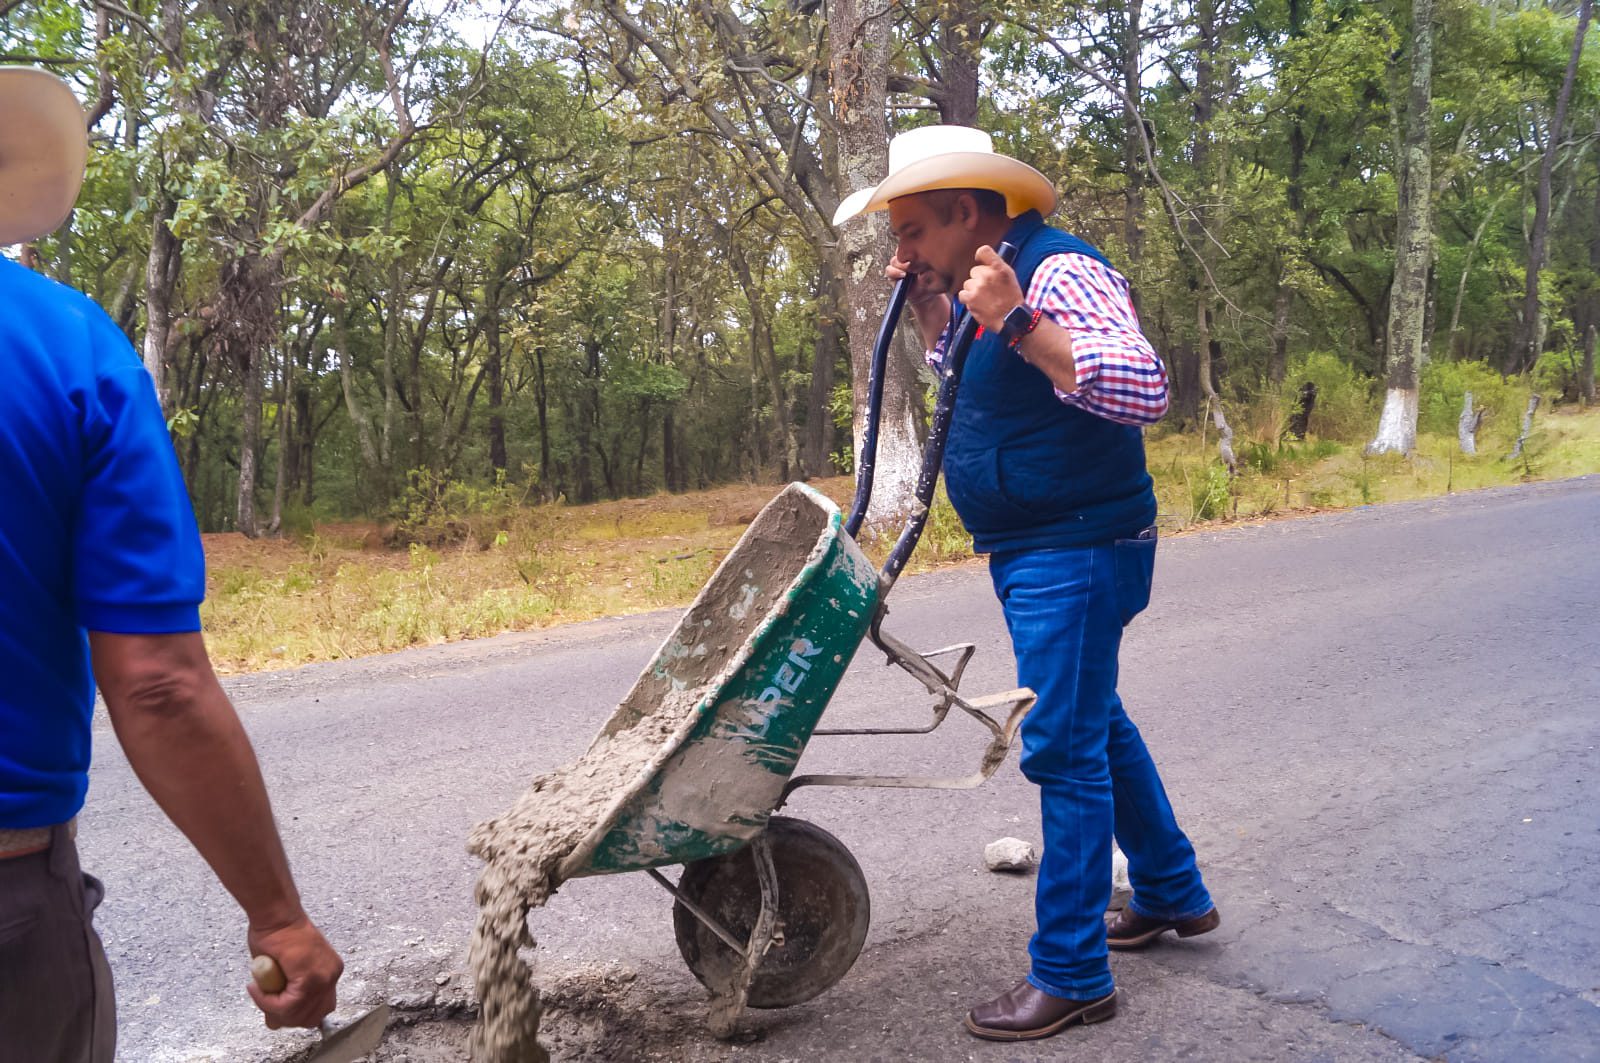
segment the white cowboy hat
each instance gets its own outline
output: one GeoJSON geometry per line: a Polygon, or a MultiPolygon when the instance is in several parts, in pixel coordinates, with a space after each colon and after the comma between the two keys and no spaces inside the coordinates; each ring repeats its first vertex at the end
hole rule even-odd
{"type": "Polygon", "coordinates": [[[1055,207],[1057,198],[1054,186],[1043,174],[1023,162],[995,152],[990,134],[970,127],[932,124],[899,134],[889,142],[889,174],[880,184],[851,193],[840,204],[832,220],[836,226],[861,214],[884,210],[893,198],[936,189],[963,188],[987,189],[1005,194],[1007,214],[1013,218],[1032,208],[1047,216],[1055,207]]]}
{"type": "Polygon", "coordinates": [[[0,246],[33,240],[55,230],[69,214],[82,184],[88,149],[84,111],[70,87],[52,74],[29,67],[0,67],[0,246]]]}

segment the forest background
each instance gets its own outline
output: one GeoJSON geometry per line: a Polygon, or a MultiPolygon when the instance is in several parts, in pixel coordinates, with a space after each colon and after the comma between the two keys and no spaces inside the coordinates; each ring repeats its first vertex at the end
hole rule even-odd
{"type": "MultiPolygon", "coordinates": [[[[0,0],[0,61],[42,64],[77,84],[94,147],[79,208],[58,232],[16,251],[24,262],[92,295],[130,336],[156,382],[203,530],[301,538],[282,565],[213,566],[211,630],[240,631],[234,666],[314,659],[594,612],[616,599],[579,604],[597,576],[570,552],[613,521],[616,541],[692,540],[688,549],[641,547],[615,581],[648,584],[647,605],[692,595],[750,498],[657,507],[665,532],[626,535],[624,516],[574,517],[577,504],[849,474],[863,409],[868,351],[886,302],[884,222],[829,224],[841,196],[882,178],[890,135],[932,121],[977,125],[1058,183],[1059,223],[1103,248],[1131,280],[1141,321],[1171,370],[1173,412],[1147,439],[1169,526],[1600,469],[1600,428],[1591,414],[1600,287],[1600,61],[1584,50],[1592,0],[1167,1],[799,0],[476,4],[447,0],[0,0]],[[337,522],[363,521],[410,551],[352,591],[337,522]],[[285,636],[262,602],[310,595],[320,603],[304,637],[285,636]],[[459,571],[438,568],[460,543],[459,571]]],[[[889,370],[878,520],[903,512],[933,383],[906,331],[889,370]]],[[[961,533],[945,513],[932,556],[959,554],[961,533]]]]}

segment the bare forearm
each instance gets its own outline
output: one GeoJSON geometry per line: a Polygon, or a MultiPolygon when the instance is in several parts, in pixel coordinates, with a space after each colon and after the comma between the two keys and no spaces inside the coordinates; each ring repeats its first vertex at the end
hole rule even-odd
{"type": "Polygon", "coordinates": [[[126,713],[117,731],[124,750],[142,782],[170,819],[189,839],[244,910],[252,926],[262,928],[288,924],[303,915],[255,756],[234,712],[219,688],[176,713],[126,713]]]}
{"type": "Polygon", "coordinates": [[[236,713],[216,680],[199,633],[136,635],[89,632],[93,667],[121,745],[143,784],[175,825],[186,835],[246,913],[249,925],[246,941],[252,955],[271,956],[288,980],[282,991],[269,994],[254,984],[247,988],[271,1029],[286,1025],[315,1027],[337,1004],[336,986],[344,963],[303,911],[272,816],[259,765],[236,713]]]}
{"type": "Polygon", "coordinates": [[[124,641],[141,637],[92,634],[97,669],[117,736],[138,777],[173,823],[184,833],[243,908],[252,928],[265,930],[287,925],[304,917],[253,750],[235,712],[211,670],[198,635],[186,646],[145,651],[134,663],[128,660],[132,648],[124,641]],[[150,660],[149,653],[168,653],[169,660],[150,660]],[[106,640],[122,640],[109,649],[106,640]]]}

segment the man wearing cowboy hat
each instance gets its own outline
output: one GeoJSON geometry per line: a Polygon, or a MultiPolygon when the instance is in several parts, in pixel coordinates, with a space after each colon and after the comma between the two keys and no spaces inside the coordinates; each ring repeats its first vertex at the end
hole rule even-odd
{"type": "MultiPolygon", "coordinates": [[[[275,958],[289,979],[285,991],[271,996],[249,987],[269,1026],[314,1026],[333,1009],[342,963],[301,907],[251,746],[210,665],[198,628],[204,577],[199,535],[151,380],[123,334],[91,300],[0,256],[0,504],[0,744],[0,1056],[57,1063],[113,1059],[115,1022],[110,972],[91,919],[103,887],[79,870],[73,825],[86,793],[96,679],[122,747],[147,790],[204,857],[245,911],[251,952],[275,958]]],[[[74,204],[88,155],[84,115],[72,91],[54,76],[29,68],[0,68],[0,246],[37,239],[59,227],[74,204]]]]}
{"type": "Polygon", "coordinates": [[[1090,244],[1042,222],[1057,204],[1054,188],[1037,170],[994,151],[988,134],[960,126],[928,126],[899,135],[890,143],[889,177],[844,199],[834,224],[885,208],[898,246],[885,273],[891,278],[916,277],[909,302],[936,366],[961,314],[970,313],[983,328],[968,357],[943,463],[948,495],[989,566],[1013,642],[1020,683],[1035,690],[1039,699],[1022,726],[1022,773],[1040,787],[1044,849],[1036,889],[1037,930],[1030,944],[1031,970],[1015,988],[971,1010],[964,1023],[975,1036],[1004,1042],[1048,1037],[1072,1025],[1111,1019],[1118,1005],[1106,948],[1140,949],[1169,929],[1186,938],[1216,928],[1219,918],[1147,749],[1116,694],[1121,629],[1148,604],[1156,543],[1156,506],[1139,427],[1157,421],[1167,409],[1166,371],[1139,327],[1125,280],[1090,244]],[[1113,834],[1128,858],[1133,900],[1108,926],[1113,834]],[[1004,241],[1019,249],[1010,266],[994,250],[1004,241]]]}

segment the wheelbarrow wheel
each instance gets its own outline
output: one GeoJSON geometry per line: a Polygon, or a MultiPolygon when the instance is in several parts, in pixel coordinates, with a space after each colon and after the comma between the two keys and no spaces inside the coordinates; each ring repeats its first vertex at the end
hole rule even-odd
{"type": "MultiPolygon", "coordinates": [[[[850,970],[865,941],[871,916],[866,880],[856,860],[839,840],[814,824],[786,817],[771,817],[765,830],[778,882],[778,912],[781,940],[773,945],[756,970],[748,992],[748,1006],[767,1009],[788,1007],[810,1000],[838,982],[850,970]]],[[[761,891],[750,846],[736,852],[687,864],[678,890],[738,939],[747,941],[760,911],[761,891]]],[[[674,905],[674,930],[680,952],[694,976],[716,995],[730,993],[742,965],[742,959],[681,902],[674,905]]]]}

